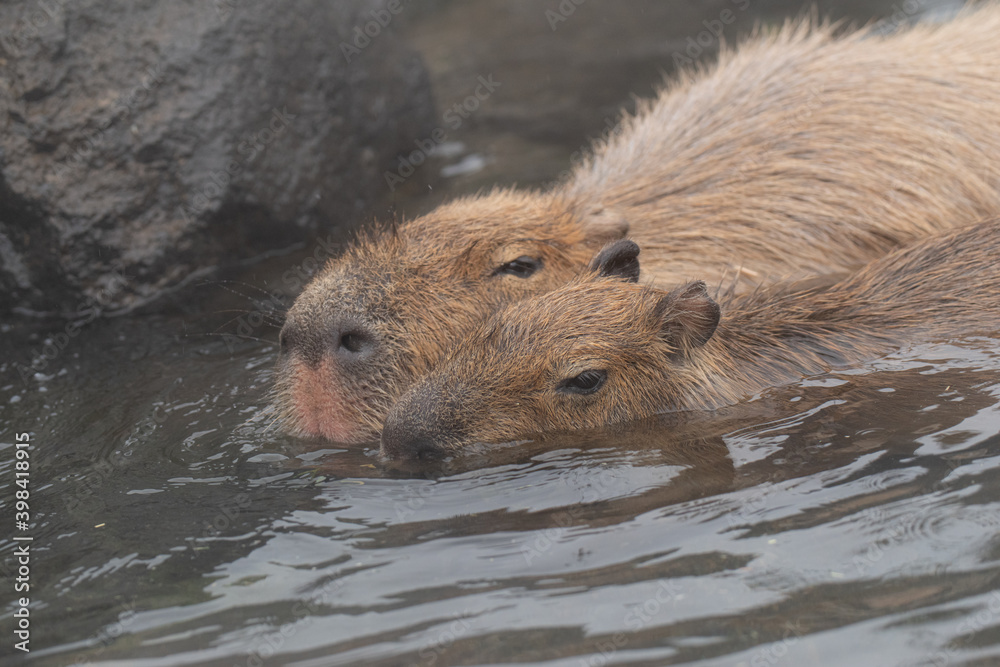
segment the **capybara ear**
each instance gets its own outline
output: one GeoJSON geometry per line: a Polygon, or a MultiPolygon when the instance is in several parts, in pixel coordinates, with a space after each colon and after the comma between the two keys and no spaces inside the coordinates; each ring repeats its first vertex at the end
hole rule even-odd
{"type": "Polygon", "coordinates": [[[611,241],[623,238],[628,234],[630,226],[626,218],[619,212],[613,209],[599,208],[592,211],[583,218],[582,225],[588,241],[611,241]]]}
{"type": "Polygon", "coordinates": [[[654,313],[660,324],[661,335],[679,354],[705,344],[713,335],[719,323],[721,314],[719,305],[709,296],[704,281],[696,281],[680,287],[661,298],[654,309],[654,313]]]}
{"type": "Polygon", "coordinates": [[[618,277],[628,282],[637,282],[640,274],[640,265],[638,259],[640,248],[634,241],[623,239],[608,244],[594,257],[590,265],[590,270],[598,272],[601,276],[612,277],[618,277]]]}

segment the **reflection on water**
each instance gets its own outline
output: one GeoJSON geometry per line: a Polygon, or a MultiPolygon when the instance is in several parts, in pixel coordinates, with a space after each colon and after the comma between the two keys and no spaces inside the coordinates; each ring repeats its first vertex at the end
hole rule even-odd
{"type": "MultiPolygon", "coordinates": [[[[228,299],[220,284],[199,287],[200,306],[180,304],[181,312],[92,324],[35,376],[22,379],[8,360],[0,393],[0,503],[11,508],[13,432],[33,431],[32,662],[42,665],[448,665],[505,663],[666,665],[989,665],[1000,655],[1000,340],[977,339],[913,347],[855,369],[820,375],[715,413],[674,414],[607,431],[546,436],[525,444],[484,450],[432,466],[380,462],[373,447],[347,449],[282,436],[270,429],[266,412],[276,330],[262,325],[242,341],[212,335],[247,300],[228,299]]],[[[15,361],[42,347],[44,336],[14,328],[4,331],[15,361]]],[[[3,586],[4,627],[10,627],[14,587],[3,586]]],[[[266,284],[258,267],[241,276],[246,283],[266,284]]],[[[14,545],[4,532],[0,548],[8,558],[14,545]]],[[[434,11],[456,11],[460,3],[439,3],[434,11]]]]}

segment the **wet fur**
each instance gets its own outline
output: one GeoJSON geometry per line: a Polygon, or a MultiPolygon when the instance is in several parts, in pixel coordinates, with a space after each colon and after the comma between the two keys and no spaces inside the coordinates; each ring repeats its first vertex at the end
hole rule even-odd
{"type": "Polygon", "coordinates": [[[1000,41],[1000,8],[994,5],[941,25],[919,25],[885,39],[864,31],[833,38],[834,28],[796,21],[723,52],[717,66],[684,73],[657,99],[641,104],[636,116],[626,119],[621,133],[595,149],[595,154],[558,193],[583,215],[596,208],[629,221],[628,235],[643,248],[643,272],[663,286],[698,277],[714,285],[727,275],[741,275],[744,289],[786,278],[850,270],[898,246],[963,221],[980,220],[1000,213],[1000,41]]]}
{"type": "Polygon", "coordinates": [[[414,457],[413,449],[455,451],[468,443],[511,441],[530,433],[604,426],[673,410],[709,409],[737,403],[769,387],[883,355],[901,344],[996,332],[1000,327],[1000,221],[988,221],[949,233],[942,233],[877,260],[829,289],[792,294],[765,290],[723,298],[717,329],[708,296],[697,282],[668,293],[654,287],[591,274],[545,296],[531,298],[501,311],[469,337],[447,361],[411,388],[390,412],[383,435],[383,454],[396,457],[414,457]],[[608,370],[608,379],[603,389],[589,396],[565,396],[555,390],[562,379],[592,368],[608,370]]]}
{"type": "Polygon", "coordinates": [[[834,29],[806,19],[754,36],[736,50],[724,50],[718,64],[679,74],[657,99],[647,102],[563,184],[543,193],[501,189],[453,201],[420,218],[401,222],[397,228],[364,236],[308,285],[289,313],[286,331],[293,333],[279,363],[275,405],[288,430],[352,443],[373,439],[392,403],[414,379],[435,366],[461,338],[502,305],[571,282],[606,242],[629,235],[643,247],[643,279],[667,287],[697,276],[712,285],[731,284],[735,293],[795,277],[841,274],[929,233],[1000,212],[1000,41],[1000,8],[994,5],[946,24],[921,26],[884,38],[865,31],[834,37],[834,29]],[[329,353],[331,328],[346,316],[377,337],[380,353],[369,365],[349,368],[319,360],[329,353]],[[522,254],[542,259],[545,268],[527,280],[493,273],[499,265],[522,254]]]}

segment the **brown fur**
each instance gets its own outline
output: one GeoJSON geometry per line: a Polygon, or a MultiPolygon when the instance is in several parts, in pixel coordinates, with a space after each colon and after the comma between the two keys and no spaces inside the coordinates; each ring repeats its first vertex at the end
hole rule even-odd
{"type": "Polygon", "coordinates": [[[709,409],[738,402],[766,388],[882,355],[903,343],[995,332],[1000,328],[1000,221],[990,221],[932,237],[873,262],[828,290],[796,294],[759,292],[723,298],[722,315],[699,281],[667,293],[652,287],[601,276],[584,277],[547,295],[531,298],[504,309],[464,341],[450,358],[415,385],[400,399],[388,416],[382,438],[382,453],[394,457],[416,457],[423,453],[456,450],[468,443],[509,441],[530,433],[604,426],[672,410],[709,409]],[[585,372],[604,371],[608,376],[600,390],[586,396],[560,392],[560,384],[585,372]]]}
{"type": "Polygon", "coordinates": [[[393,231],[365,237],[309,284],[289,313],[276,390],[278,409],[292,431],[348,442],[374,438],[393,399],[478,323],[502,304],[564,284],[582,271],[593,254],[608,241],[628,235],[644,247],[643,276],[665,287],[699,275],[713,285],[736,276],[735,288],[808,275],[833,274],[853,269],[897,246],[962,221],[1000,213],[1000,99],[1000,8],[993,6],[941,26],[922,26],[884,38],[863,31],[835,38],[832,29],[801,21],[753,38],[736,51],[723,52],[718,65],[682,75],[655,100],[649,102],[563,184],[545,193],[500,190],[452,202],[393,231]],[[363,362],[338,362],[336,336],[345,318],[361,331],[373,350],[363,362]],[[528,279],[494,272],[501,264],[522,256],[542,261],[542,267],[528,279]]]}

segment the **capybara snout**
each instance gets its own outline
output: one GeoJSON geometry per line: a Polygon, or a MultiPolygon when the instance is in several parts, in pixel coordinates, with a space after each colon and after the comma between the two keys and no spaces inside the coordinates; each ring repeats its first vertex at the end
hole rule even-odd
{"type": "Polygon", "coordinates": [[[393,459],[432,459],[444,457],[462,440],[465,429],[463,412],[466,406],[465,396],[461,386],[453,382],[439,384],[431,383],[423,384],[420,391],[405,394],[391,409],[381,436],[381,451],[383,456],[393,459]]]}
{"type": "Polygon", "coordinates": [[[337,359],[338,363],[347,366],[366,362],[380,353],[381,340],[373,328],[359,318],[350,316],[330,316],[328,326],[324,329],[302,324],[301,320],[307,315],[295,312],[288,315],[279,335],[279,349],[281,354],[286,356],[294,355],[312,367],[317,366],[325,355],[330,355],[337,359]]]}
{"type": "Polygon", "coordinates": [[[390,405],[412,381],[437,364],[465,334],[504,304],[558,287],[585,270],[586,263],[609,238],[607,226],[567,226],[565,209],[542,204],[539,197],[506,191],[491,194],[495,207],[486,216],[478,199],[457,200],[406,226],[373,233],[362,238],[312,280],[290,310],[282,335],[282,352],[278,367],[277,405],[289,431],[353,444],[377,438],[390,405]]]}

